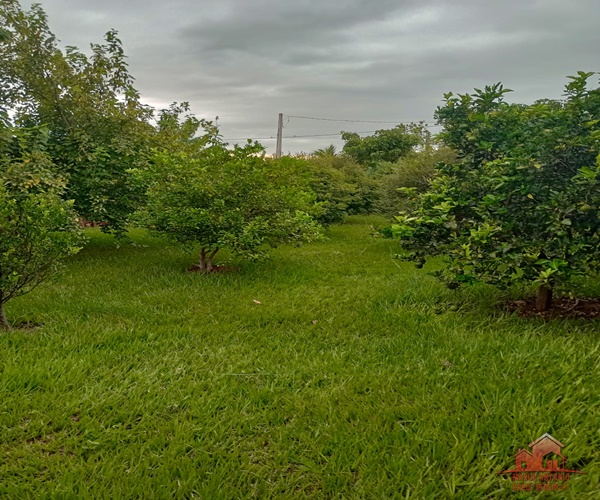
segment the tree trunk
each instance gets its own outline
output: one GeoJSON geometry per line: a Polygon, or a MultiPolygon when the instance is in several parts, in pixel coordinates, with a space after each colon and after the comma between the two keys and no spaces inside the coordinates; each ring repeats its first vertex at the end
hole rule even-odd
{"type": "Polygon", "coordinates": [[[537,293],[536,308],[539,312],[549,310],[552,304],[552,289],[545,285],[541,285],[539,288],[537,293]]]}
{"type": "Polygon", "coordinates": [[[200,270],[207,273],[212,272],[213,268],[213,260],[215,256],[219,249],[217,248],[211,251],[202,248],[200,254],[200,270]]]}
{"type": "Polygon", "coordinates": [[[9,330],[10,326],[5,315],[4,304],[3,302],[0,302],[0,330],[9,330]]]}
{"type": "Polygon", "coordinates": [[[206,250],[203,248],[202,247],[200,254],[200,270],[204,272],[206,271],[206,250]]]}

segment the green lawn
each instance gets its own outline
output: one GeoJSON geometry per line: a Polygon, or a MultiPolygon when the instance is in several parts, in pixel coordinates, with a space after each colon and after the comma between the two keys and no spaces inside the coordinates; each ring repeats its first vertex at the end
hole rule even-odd
{"type": "Polygon", "coordinates": [[[581,320],[544,322],[508,315],[493,306],[500,296],[488,288],[472,289],[461,295],[447,290],[411,264],[394,261],[395,242],[370,237],[372,219],[353,217],[346,225],[330,228],[327,242],[278,249],[268,263],[242,263],[239,272],[206,276],[183,272],[192,262],[192,255],[134,231],[135,245],[115,246],[113,239],[90,229],[91,243],[71,261],[61,278],[7,305],[8,320],[44,323],[39,329],[0,334],[0,497],[13,498],[397,498],[520,498],[497,473],[514,465],[513,455],[546,431],[564,443],[568,466],[584,471],[559,498],[600,498],[600,324],[581,320]],[[457,313],[448,309],[453,303],[461,304],[457,313]]]}

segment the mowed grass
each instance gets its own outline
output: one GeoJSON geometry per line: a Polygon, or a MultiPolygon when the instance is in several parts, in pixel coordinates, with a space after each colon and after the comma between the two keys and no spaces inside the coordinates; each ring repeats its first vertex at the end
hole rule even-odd
{"type": "Polygon", "coordinates": [[[483,286],[461,294],[449,291],[411,264],[394,261],[395,242],[371,238],[373,218],[353,217],[344,225],[330,228],[327,242],[279,248],[268,263],[241,263],[239,272],[205,275],[184,272],[195,257],[137,231],[131,234],[136,244],[116,247],[113,239],[91,229],[89,245],[69,263],[61,278],[7,305],[9,320],[44,323],[39,329],[0,333],[0,497],[16,498],[520,498],[497,473],[514,465],[513,454],[547,431],[566,445],[567,465],[587,473],[573,478],[561,498],[600,498],[600,324],[581,320],[542,322],[502,313],[495,305],[500,295],[483,286]],[[448,309],[452,303],[460,306],[456,313],[448,309]]]}

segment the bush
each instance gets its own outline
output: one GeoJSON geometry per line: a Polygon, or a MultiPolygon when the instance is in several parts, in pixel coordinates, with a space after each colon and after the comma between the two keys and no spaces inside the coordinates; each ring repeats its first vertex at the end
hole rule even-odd
{"type": "Polygon", "coordinates": [[[317,195],[317,199],[325,203],[324,208],[327,214],[335,214],[335,218],[329,222],[340,222],[345,215],[361,214],[371,212],[377,199],[378,185],[377,180],[370,176],[364,167],[345,154],[325,156],[313,156],[308,159],[312,174],[310,186],[317,195]]]}
{"type": "Polygon", "coordinates": [[[386,214],[396,214],[401,210],[407,208],[407,198],[401,188],[415,188],[417,192],[423,192],[427,190],[433,177],[437,171],[435,166],[439,163],[451,164],[456,162],[456,154],[454,150],[446,146],[439,146],[425,149],[421,151],[415,151],[393,163],[384,164],[379,167],[382,172],[380,179],[380,191],[377,203],[377,211],[386,214]]]}
{"type": "Polygon", "coordinates": [[[347,213],[348,208],[355,190],[355,186],[351,184],[343,173],[324,162],[314,161],[309,157],[283,157],[278,160],[273,160],[278,170],[285,173],[298,186],[313,193],[319,208],[319,212],[314,214],[316,220],[321,224],[327,225],[342,222],[347,213]]]}
{"type": "Polygon", "coordinates": [[[46,134],[37,129],[25,130],[0,128],[0,328],[8,330],[9,326],[4,310],[4,304],[11,299],[29,292],[57,271],[63,259],[79,251],[83,242],[77,219],[72,207],[72,202],[62,200],[65,182],[53,175],[54,167],[42,149],[46,134]]]}
{"type": "Polygon", "coordinates": [[[588,89],[586,83],[592,73],[580,73],[566,87],[567,99],[563,102],[543,100],[529,106],[504,103],[503,96],[508,90],[498,84],[469,95],[446,95],[446,104],[437,110],[437,116],[445,128],[443,138],[447,144],[457,149],[461,162],[456,165],[441,165],[428,191],[419,195],[414,188],[409,190],[414,196],[412,209],[399,216],[393,230],[400,240],[405,258],[415,259],[420,268],[428,255],[444,255],[448,266],[437,274],[452,288],[481,281],[503,288],[519,283],[538,285],[538,310],[550,308],[553,288],[568,288],[574,277],[597,273],[600,265],[600,168],[597,157],[600,151],[600,89],[588,89]]]}
{"type": "Polygon", "coordinates": [[[326,225],[343,222],[346,215],[365,213],[372,211],[379,187],[377,181],[367,174],[366,169],[345,155],[337,155],[328,148],[327,154],[304,155],[296,157],[284,157],[276,161],[278,170],[287,172],[290,179],[294,179],[298,187],[312,191],[320,208],[320,213],[316,217],[319,222],[326,225]]]}
{"type": "Polygon", "coordinates": [[[277,162],[270,162],[261,157],[262,147],[254,143],[229,150],[215,137],[210,138],[206,147],[194,154],[165,152],[157,154],[151,170],[136,172],[139,182],[147,185],[147,205],[137,213],[137,222],[155,234],[189,246],[199,245],[200,249],[199,269],[206,272],[213,270],[213,260],[219,249],[226,248],[245,258],[256,259],[264,256],[268,248],[280,243],[315,239],[320,237],[319,227],[310,214],[319,212],[312,193],[299,189],[298,184],[284,169],[277,169],[277,162]]]}

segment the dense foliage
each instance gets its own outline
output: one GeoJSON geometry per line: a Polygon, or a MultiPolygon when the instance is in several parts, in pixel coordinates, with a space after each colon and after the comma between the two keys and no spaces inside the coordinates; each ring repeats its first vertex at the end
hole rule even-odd
{"type": "Polygon", "coordinates": [[[413,124],[400,124],[393,128],[377,130],[373,135],[362,137],[357,133],[351,132],[342,132],[342,138],[344,142],[343,152],[352,158],[357,162],[370,168],[374,167],[381,162],[393,162],[413,151],[414,147],[420,144],[421,140],[420,133],[422,126],[413,124]]]}
{"type": "Polygon", "coordinates": [[[146,164],[154,137],[152,124],[153,110],[141,103],[128,70],[122,45],[114,30],[107,32],[104,44],[92,44],[89,58],[75,47],[68,47],[63,51],[58,48],[56,38],[49,28],[46,15],[40,5],[34,4],[29,11],[23,11],[17,0],[0,0],[0,29],[6,35],[0,39],[0,101],[5,109],[10,110],[14,126],[45,126],[49,129],[47,150],[57,174],[68,180],[66,195],[74,200],[77,212],[88,219],[107,222],[106,230],[122,231],[129,215],[134,211],[139,201],[139,194],[131,186],[128,171],[146,164]]]}
{"type": "Polygon", "coordinates": [[[9,325],[4,312],[4,304],[11,299],[29,292],[55,272],[65,257],[78,251],[82,243],[79,227],[71,202],[63,201],[64,181],[54,176],[52,163],[44,150],[47,139],[47,131],[40,129],[14,129],[0,125],[0,328],[7,329],[9,325]]]}
{"type": "Polygon", "coordinates": [[[297,170],[305,173],[309,172],[310,186],[317,196],[317,200],[321,202],[324,210],[320,220],[324,223],[342,222],[346,215],[377,213],[394,214],[398,212],[398,204],[402,202],[403,194],[397,189],[404,187],[418,187],[420,191],[426,188],[435,171],[434,166],[439,161],[453,162],[456,156],[452,149],[439,143],[423,123],[412,123],[385,130],[378,130],[373,135],[362,137],[355,133],[341,133],[346,145],[339,154],[333,145],[326,148],[318,149],[304,159],[308,162],[304,165],[297,165],[297,170]]]}
{"type": "Polygon", "coordinates": [[[209,129],[206,135],[205,146],[197,149],[194,154],[165,152],[156,154],[152,168],[137,172],[139,182],[147,187],[147,202],[137,215],[138,222],[153,233],[186,245],[200,247],[199,269],[209,272],[213,269],[213,260],[219,249],[226,248],[245,258],[255,259],[264,256],[267,249],[280,243],[315,239],[319,237],[319,226],[311,216],[320,214],[312,193],[301,189],[291,170],[278,168],[278,163],[263,159],[263,147],[254,143],[228,150],[209,129]]]}
{"type": "Polygon", "coordinates": [[[373,211],[374,203],[378,196],[379,185],[376,179],[368,173],[365,167],[357,163],[345,154],[335,154],[334,150],[330,149],[326,154],[320,154],[316,151],[314,155],[294,157],[285,157],[279,160],[279,168],[294,171],[294,178],[302,178],[305,187],[313,192],[322,210],[317,220],[323,224],[341,223],[347,215],[369,213],[373,211]]]}
{"type": "Polygon", "coordinates": [[[447,94],[445,104],[437,110],[437,117],[444,126],[443,140],[459,152],[460,164],[441,166],[428,191],[414,197],[413,208],[398,217],[393,230],[401,242],[405,257],[416,260],[420,268],[429,255],[444,255],[447,267],[437,275],[451,287],[483,281],[503,288],[518,283],[538,285],[538,309],[550,307],[552,291],[555,287],[568,287],[574,277],[596,273],[600,263],[600,168],[597,158],[600,148],[600,88],[589,89],[586,82],[593,74],[580,72],[566,87],[566,99],[562,101],[541,100],[531,105],[507,104],[503,96],[510,91],[497,84],[468,95],[447,94]]]}
{"type": "Polygon", "coordinates": [[[423,192],[427,190],[437,171],[435,166],[439,163],[451,164],[456,162],[456,153],[452,148],[439,144],[432,140],[432,143],[419,150],[411,152],[393,163],[381,164],[378,170],[380,183],[379,194],[376,205],[377,211],[386,214],[397,214],[399,210],[406,208],[409,204],[403,188],[415,188],[417,192],[423,192]]]}

